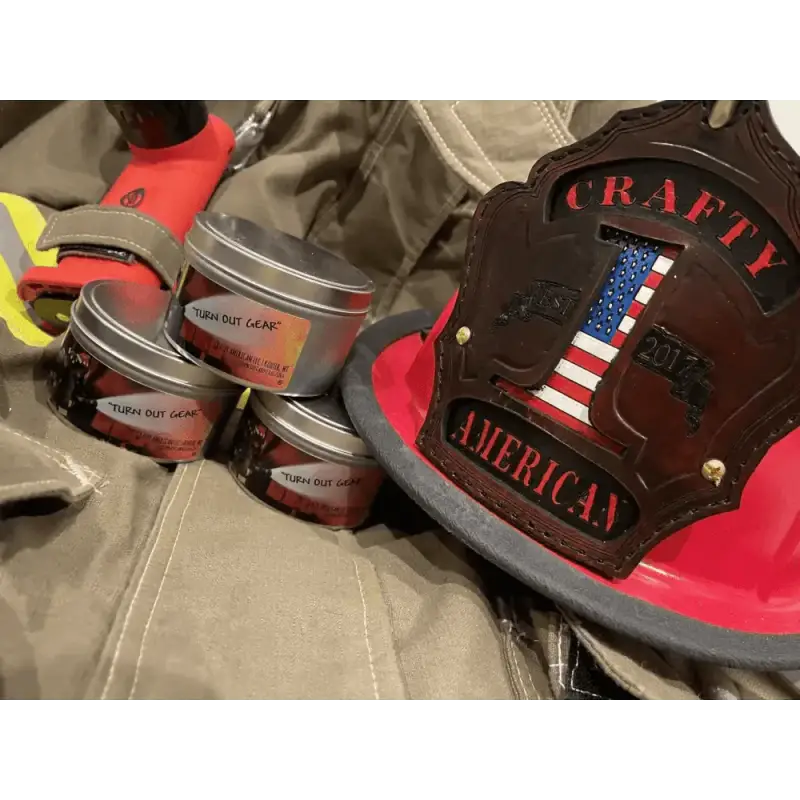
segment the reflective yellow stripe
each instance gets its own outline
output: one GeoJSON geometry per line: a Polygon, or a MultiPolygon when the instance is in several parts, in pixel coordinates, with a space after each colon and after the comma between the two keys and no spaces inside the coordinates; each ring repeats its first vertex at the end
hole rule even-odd
{"type": "Polygon", "coordinates": [[[0,316],[13,336],[28,346],[43,347],[50,343],[53,338],[38,328],[31,320],[24,304],[17,295],[15,282],[11,272],[2,256],[0,254],[0,316]]]}
{"type": "Polygon", "coordinates": [[[36,244],[46,224],[45,218],[35,204],[26,198],[11,194],[0,192],[0,201],[8,210],[13,220],[18,233],[32,261],[36,266],[45,267],[56,267],[57,249],[53,248],[45,251],[36,250],[36,244]]]}
{"type": "MultiPolygon", "coordinates": [[[[13,336],[27,345],[35,347],[43,347],[52,341],[52,337],[40,330],[29,317],[26,306],[18,297],[16,291],[16,276],[5,259],[10,255],[3,253],[3,236],[0,236],[0,314],[13,336]]],[[[45,267],[56,267],[57,250],[40,251],[36,250],[36,244],[46,224],[44,217],[34,203],[23,197],[0,192],[0,202],[9,214],[19,241],[14,243],[16,254],[21,254],[20,242],[25,249],[33,265],[45,267]]],[[[7,246],[12,247],[10,241],[7,246]]]]}

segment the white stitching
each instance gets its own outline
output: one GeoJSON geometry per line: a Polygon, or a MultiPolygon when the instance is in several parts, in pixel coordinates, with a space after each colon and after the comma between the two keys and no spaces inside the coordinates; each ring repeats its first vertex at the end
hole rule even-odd
{"type": "Polygon", "coordinates": [[[560,146],[564,146],[570,143],[562,132],[558,128],[557,124],[551,110],[550,110],[545,101],[539,100],[533,101],[539,109],[543,120],[551,136],[556,144],[560,146]]]}
{"type": "Polygon", "coordinates": [[[174,542],[158,588],[157,594],[155,599],[143,633],[140,649],[136,664],[133,683],[128,698],[132,700],[138,684],[139,671],[143,658],[146,640],[165,582],[181,533],[184,519],[192,500],[205,462],[201,462],[200,466],[198,470],[188,498],[179,521],[174,542]]]}
{"type": "Polygon", "coordinates": [[[2,430],[24,439],[35,446],[44,450],[44,456],[68,471],[79,480],[82,486],[89,486],[96,488],[95,483],[100,482],[102,476],[92,470],[88,467],[79,463],[68,454],[53,448],[18,431],[3,426],[2,430]]]}
{"type": "Polygon", "coordinates": [[[457,112],[456,108],[461,101],[456,101],[450,109],[457,122],[475,146],[489,167],[500,180],[502,182],[508,180],[499,171],[483,149],[457,112]]]}
{"type": "Polygon", "coordinates": [[[566,692],[566,686],[563,677],[566,665],[562,648],[562,644],[564,623],[563,619],[559,616],[559,624],[557,645],[559,662],[555,665],[558,669],[558,681],[561,688],[566,692]]]}
{"type": "Polygon", "coordinates": [[[166,508],[149,555],[132,600],[125,617],[122,630],[114,653],[106,682],[100,699],[106,699],[120,653],[130,619],[143,583],[159,541],[173,503],[178,494],[188,467],[184,467],[176,485],[175,490],[166,508]]]}
{"type": "MultiPolygon", "coordinates": [[[[567,688],[564,682],[563,677],[567,666],[562,649],[561,644],[563,637],[563,632],[565,625],[563,618],[559,617],[558,649],[559,662],[555,666],[559,667],[559,683],[562,689],[566,690],[567,688]]],[[[603,699],[602,696],[579,688],[574,685],[574,679],[580,656],[580,649],[576,653],[576,663],[573,668],[570,678],[570,689],[576,692],[599,699],[603,699]]]]}
{"type": "Polygon", "coordinates": [[[553,107],[560,117],[562,122],[566,125],[574,108],[575,101],[571,100],[564,100],[562,101],[553,101],[553,107]]]}
{"type": "Polygon", "coordinates": [[[93,207],[88,209],[84,207],[58,213],[46,227],[37,244],[37,249],[45,249],[65,243],[82,243],[90,240],[102,243],[110,242],[125,245],[136,254],[141,254],[149,258],[153,267],[164,277],[172,280],[173,276],[165,263],[149,250],[137,242],[108,234],[92,233],[85,233],[60,234],[53,231],[58,225],[60,219],[70,216],[99,213],[109,216],[122,216],[128,219],[134,218],[153,228],[162,235],[163,243],[168,244],[172,255],[167,259],[175,262],[169,266],[180,266],[183,260],[183,250],[175,240],[171,232],[153,220],[135,212],[123,211],[93,207]]]}
{"type": "Polygon", "coordinates": [[[353,564],[359,588],[363,611],[363,624],[368,656],[369,664],[372,680],[375,700],[380,700],[380,697],[374,665],[373,656],[368,629],[367,606],[362,581],[359,573],[357,561],[353,558],[353,564]]]}
{"type": "MultiPolygon", "coordinates": [[[[516,609],[512,604],[512,611],[511,615],[513,619],[510,622],[511,626],[511,630],[515,635],[515,640],[517,644],[521,646],[523,643],[523,637],[519,630],[519,624],[516,609]]],[[[531,688],[536,697],[537,701],[542,699],[535,684],[530,667],[523,653],[522,660],[530,682],[531,688]]]]}
{"type": "Polygon", "coordinates": [[[424,115],[433,134],[447,152],[473,181],[474,181],[487,192],[491,187],[472,172],[454,152],[448,145],[435,126],[427,110],[420,100],[418,108],[424,115]]]}
{"type": "Polygon", "coordinates": [[[512,658],[519,682],[523,692],[525,700],[530,700],[527,690],[525,686],[521,671],[518,663],[516,649],[516,645],[513,639],[510,626],[507,635],[509,648],[512,654],[512,658]]]}
{"type": "Polygon", "coordinates": [[[579,641],[576,651],[576,661],[571,674],[570,683],[570,687],[573,691],[599,699],[603,699],[602,696],[592,692],[578,688],[574,685],[575,674],[579,663],[581,647],[579,641]]]}

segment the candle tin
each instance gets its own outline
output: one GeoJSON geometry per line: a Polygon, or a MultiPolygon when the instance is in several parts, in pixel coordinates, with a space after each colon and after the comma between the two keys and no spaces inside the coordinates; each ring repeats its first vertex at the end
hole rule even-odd
{"type": "Polygon", "coordinates": [[[252,393],[234,436],[229,468],[234,478],[252,496],[268,505],[292,516],[334,528],[356,528],[364,522],[384,477],[383,471],[371,457],[366,445],[357,435],[338,396],[333,394],[311,399],[295,399],[269,393],[252,393]]]}
{"type": "Polygon", "coordinates": [[[49,371],[50,407],[67,423],[95,437],[163,462],[185,462],[202,457],[219,431],[241,392],[239,387],[181,358],[163,337],[163,324],[171,293],[152,287],[115,281],[97,281],[85,285],[73,308],[68,330],[49,371]]]}
{"type": "Polygon", "coordinates": [[[200,213],[185,240],[186,259],[168,315],[166,335],[175,348],[189,359],[249,388],[294,396],[317,396],[328,390],[341,369],[370,306],[374,288],[372,282],[358,269],[330,252],[279,231],[263,228],[250,221],[218,213],[200,213]]]}

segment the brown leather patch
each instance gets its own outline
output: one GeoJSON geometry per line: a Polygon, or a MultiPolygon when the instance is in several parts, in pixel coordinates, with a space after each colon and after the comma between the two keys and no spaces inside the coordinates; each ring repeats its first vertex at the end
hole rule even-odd
{"type": "Polygon", "coordinates": [[[433,401],[417,442],[422,452],[460,487],[525,534],[608,577],[625,577],[658,541],[695,520],[737,507],[745,482],[770,445],[795,427],[800,419],[800,205],[800,162],[773,124],[764,101],[741,101],[732,122],[718,130],[707,125],[710,102],[670,102],[619,114],[593,137],[548,155],[534,166],[527,182],[501,184],[481,200],[472,223],[465,278],[453,315],[436,343],[437,363],[433,401]],[[718,485],[703,476],[703,465],[712,458],[722,462],[726,470],[718,485]]]}

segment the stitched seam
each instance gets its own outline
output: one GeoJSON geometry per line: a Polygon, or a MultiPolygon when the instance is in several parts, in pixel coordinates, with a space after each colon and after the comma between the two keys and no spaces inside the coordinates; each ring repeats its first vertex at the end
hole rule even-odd
{"type": "Polygon", "coordinates": [[[168,245],[176,264],[180,265],[183,260],[183,250],[175,241],[171,233],[152,219],[140,214],[109,209],[109,210],[79,208],[62,212],[52,219],[40,237],[37,247],[43,250],[66,243],[80,243],[91,242],[124,244],[134,253],[149,258],[153,267],[163,276],[171,280],[172,276],[160,259],[152,252],[135,241],[107,234],[75,233],[71,234],[54,232],[62,218],[69,216],[82,215],[88,211],[109,216],[122,216],[128,219],[134,218],[154,229],[163,237],[163,244],[168,245]]]}
{"type": "Polygon", "coordinates": [[[375,575],[387,613],[391,635],[391,641],[393,648],[393,654],[400,678],[406,699],[414,699],[409,688],[408,682],[400,655],[400,651],[398,639],[396,631],[396,621],[394,608],[391,601],[391,595],[387,590],[382,576],[375,570],[375,575]]]}
{"type": "Polygon", "coordinates": [[[368,627],[367,608],[365,594],[356,559],[353,557],[353,564],[358,584],[361,600],[363,612],[363,622],[365,638],[374,694],[375,700],[380,700],[380,697],[374,663],[368,627]]]}
{"type": "Polygon", "coordinates": [[[310,226],[306,237],[311,241],[317,238],[329,224],[339,209],[346,208],[350,199],[358,190],[361,186],[365,186],[380,156],[388,145],[392,136],[401,123],[407,109],[407,102],[398,104],[387,111],[377,130],[373,139],[365,149],[360,162],[349,182],[338,195],[331,199],[329,203],[324,208],[320,210],[310,226]]]}
{"type": "Polygon", "coordinates": [[[553,107],[561,121],[566,127],[574,111],[576,101],[572,100],[564,100],[562,101],[553,101],[553,107]]]}
{"type": "MultiPolygon", "coordinates": [[[[515,606],[512,603],[511,610],[511,618],[510,622],[511,630],[514,633],[516,642],[521,651],[525,648],[530,650],[530,646],[526,644],[524,635],[520,629],[518,618],[515,606]]],[[[542,699],[535,684],[531,670],[524,652],[521,652],[523,662],[530,684],[531,688],[536,696],[537,701],[542,699]]]]}
{"type": "Polygon", "coordinates": [[[604,699],[601,695],[585,690],[575,686],[574,681],[580,655],[579,651],[576,652],[576,662],[571,673],[569,683],[569,687],[567,687],[564,680],[568,665],[567,661],[568,649],[562,650],[563,633],[566,626],[564,620],[560,616],[559,621],[558,638],[557,642],[558,648],[558,662],[555,666],[559,668],[559,684],[564,691],[569,689],[580,694],[598,699],[604,699]]]}
{"type": "MultiPolygon", "coordinates": [[[[581,694],[599,699],[603,699],[600,695],[581,689],[575,686],[574,682],[576,670],[579,662],[580,652],[578,649],[576,652],[576,662],[570,675],[569,686],[570,690],[581,694]]],[[[563,677],[566,673],[568,662],[561,658],[561,642],[564,628],[567,627],[562,618],[560,623],[559,634],[559,657],[561,662],[562,674],[561,683],[564,687],[563,677]]],[[[565,654],[567,657],[569,648],[567,646],[565,654]]]]}
{"type": "Polygon", "coordinates": [[[525,700],[530,700],[522,675],[518,662],[516,647],[513,638],[510,624],[506,634],[508,648],[511,653],[511,660],[514,666],[520,686],[522,690],[525,700]]]}
{"type": "Polygon", "coordinates": [[[434,124],[426,108],[422,105],[422,101],[418,101],[418,108],[426,119],[431,132],[436,139],[450,156],[471,179],[485,191],[488,191],[491,187],[471,171],[448,145],[434,124]]]}
{"type": "MultiPolygon", "coordinates": [[[[523,654],[522,660],[530,682],[531,687],[538,701],[542,699],[534,682],[531,670],[526,659],[523,654]]],[[[518,643],[522,640],[518,639],[518,643]]]]}
{"type": "Polygon", "coordinates": [[[400,103],[395,107],[390,109],[376,132],[375,137],[366,150],[357,171],[365,182],[374,170],[378,160],[390,143],[395,133],[400,126],[408,110],[408,105],[405,101],[400,103]]]}
{"type": "Polygon", "coordinates": [[[159,587],[144,630],[134,673],[134,678],[128,699],[132,699],[137,688],[140,669],[143,658],[147,636],[171,565],[181,533],[184,520],[192,500],[205,462],[201,462],[189,495],[178,523],[176,534],[171,551],[160,582],[159,587]]]}
{"type": "Polygon", "coordinates": [[[2,430],[24,439],[43,451],[44,456],[69,472],[80,481],[82,487],[87,485],[96,488],[96,483],[100,482],[103,477],[88,467],[79,463],[68,454],[57,450],[18,431],[3,426],[2,430]]]}
{"type": "Polygon", "coordinates": [[[564,142],[547,105],[547,100],[535,100],[542,118],[542,121],[553,142],[556,147],[564,146],[564,142]]]}
{"type": "Polygon", "coordinates": [[[540,112],[543,121],[554,142],[559,146],[563,146],[569,143],[565,138],[563,134],[558,128],[554,117],[551,111],[544,101],[540,100],[533,101],[540,112]]]}
{"type": "Polygon", "coordinates": [[[488,166],[499,179],[502,182],[509,180],[502,175],[483,149],[456,110],[458,105],[462,101],[456,101],[450,108],[451,112],[460,126],[475,146],[488,166]]]}
{"type": "MultiPolygon", "coordinates": [[[[618,668],[614,666],[599,648],[590,646],[590,641],[584,636],[580,630],[569,626],[575,637],[581,642],[592,655],[608,676],[629,693],[635,696],[643,697],[647,695],[646,691],[635,681],[622,673],[618,668]]],[[[562,621],[562,625],[566,624],[562,621]]]]}
{"type": "Polygon", "coordinates": [[[559,623],[557,639],[557,645],[558,661],[556,665],[558,672],[558,681],[560,686],[563,691],[566,691],[566,686],[564,680],[564,675],[566,668],[565,654],[562,648],[564,621],[559,616],[559,623]]]}
{"type": "Polygon", "coordinates": [[[184,467],[179,478],[172,496],[166,508],[157,532],[155,539],[133,597],[126,613],[121,632],[115,650],[105,685],[100,699],[106,699],[115,671],[132,613],[154,554],[173,504],[179,492],[188,467],[184,467]]]}

